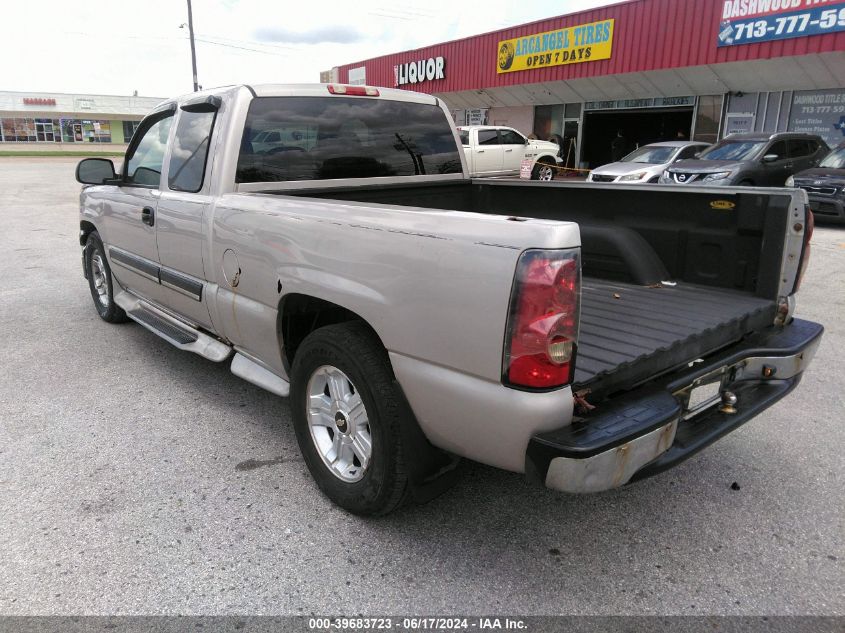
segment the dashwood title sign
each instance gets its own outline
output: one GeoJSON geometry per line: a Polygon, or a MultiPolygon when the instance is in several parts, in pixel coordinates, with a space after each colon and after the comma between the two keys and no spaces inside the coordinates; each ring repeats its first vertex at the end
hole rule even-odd
{"type": "Polygon", "coordinates": [[[841,0],[723,0],[721,19],[718,35],[718,47],[729,46],[845,31],[845,1],[841,0]]]}
{"type": "Polygon", "coordinates": [[[497,74],[533,69],[540,67],[561,65],[606,59],[611,58],[614,26],[614,19],[599,21],[502,41],[498,42],[497,74]]]}

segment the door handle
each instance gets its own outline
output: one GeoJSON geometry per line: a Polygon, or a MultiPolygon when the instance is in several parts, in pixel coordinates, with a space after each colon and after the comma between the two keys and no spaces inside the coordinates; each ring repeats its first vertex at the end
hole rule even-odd
{"type": "Polygon", "coordinates": [[[141,212],[141,222],[150,226],[154,226],[154,209],[151,207],[144,207],[141,212]]]}
{"type": "Polygon", "coordinates": [[[478,154],[483,153],[484,153],[484,150],[477,150],[477,152],[478,154]]]}
{"type": "Polygon", "coordinates": [[[505,152],[513,152],[513,149],[506,149],[505,152]]]}

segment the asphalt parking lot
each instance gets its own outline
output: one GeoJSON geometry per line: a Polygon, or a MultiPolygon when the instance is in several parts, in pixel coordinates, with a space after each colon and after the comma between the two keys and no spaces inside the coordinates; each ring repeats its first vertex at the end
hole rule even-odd
{"type": "Polygon", "coordinates": [[[564,496],[531,486],[517,475],[465,462],[459,485],[436,501],[370,521],[345,514],[321,496],[299,456],[286,402],[231,375],[226,367],[177,350],[135,324],[112,326],[98,319],[81,272],[74,159],[0,159],[0,243],[6,263],[0,293],[0,337],[3,353],[0,393],[0,614],[475,614],[845,614],[844,523],[845,372],[840,355],[845,346],[845,228],[817,227],[812,260],[799,300],[798,316],[823,322],[828,329],[819,352],[798,391],[755,420],[673,471],[626,488],[591,496],[564,496]]]}

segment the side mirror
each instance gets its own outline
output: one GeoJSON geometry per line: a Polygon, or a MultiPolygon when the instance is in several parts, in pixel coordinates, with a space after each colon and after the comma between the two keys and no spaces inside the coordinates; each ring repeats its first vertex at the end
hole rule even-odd
{"type": "Polygon", "coordinates": [[[98,185],[105,184],[107,180],[112,180],[116,179],[116,173],[112,160],[103,158],[88,158],[79,162],[76,169],[75,176],[77,181],[83,184],[98,185]]]}
{"type": "Polygon", "coordinates": [[[763,156],[763,161],[764,163],[768,163],[776,161],[779,159],[779,155],[775,154],[767,154],[763,156]]]}

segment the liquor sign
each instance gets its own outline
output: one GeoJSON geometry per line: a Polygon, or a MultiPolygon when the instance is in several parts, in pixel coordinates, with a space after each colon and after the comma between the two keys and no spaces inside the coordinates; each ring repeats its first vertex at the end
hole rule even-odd
{"type": "Polygon", "coordinates": [[[614,18],[506,40],[498,42],[497,74],[533,69],[541,67],[562,65],[607,59],[611,58],[614,26],[614,18]]]}
{"type": "Polygon", "coordinates": [[[24,97],[23,100],[24,105],[31,105],[52,106],[56,106],[56,98],[28,97],[24,97]]]}
{"type": "Polygon", "coordinates": [[[403,85],[421,83],[425,81],[441,80],[445,79],[445,61],[444,57],[435,57],[402,64],[394,66],[394,83],[395,87],[399,87],[403,85]]]}
{"type": "Polygon", "coordinates": [[[723,0],[721,19],[717,41],[719,47],[793,38],[805,36],[845,31],[845,0],[723,0]]]}

